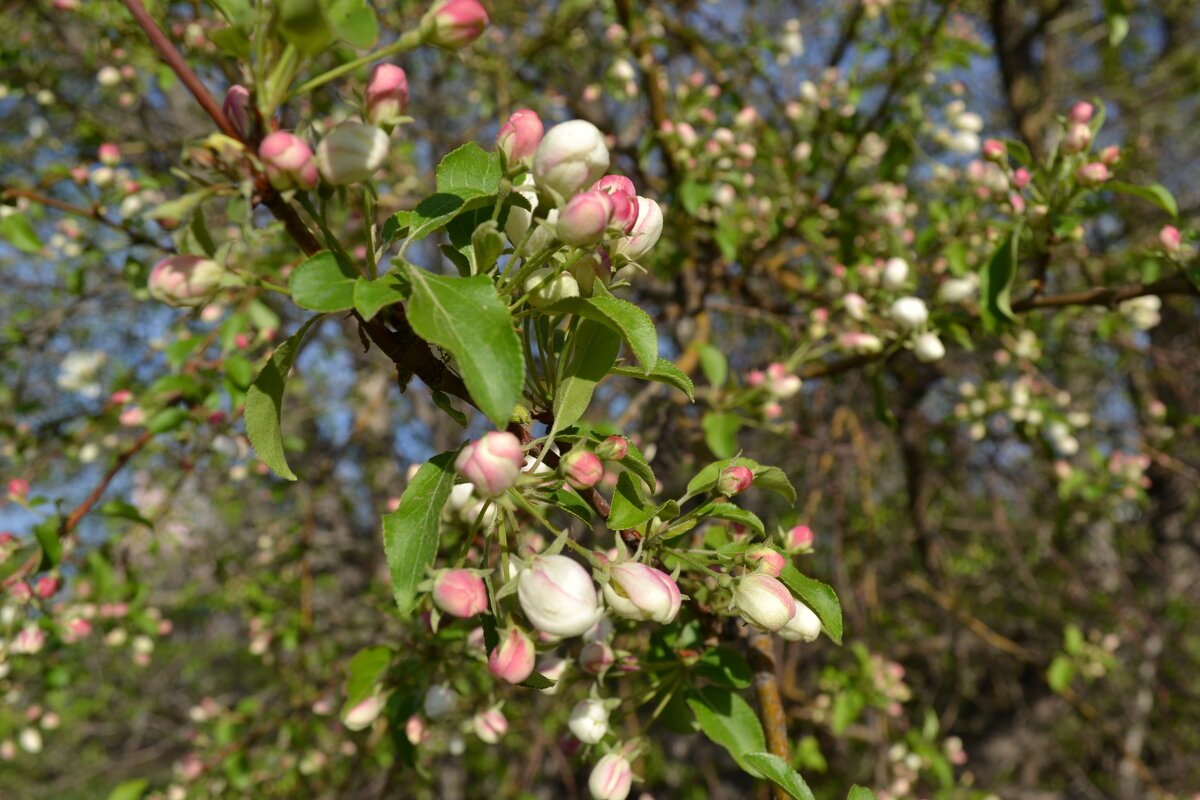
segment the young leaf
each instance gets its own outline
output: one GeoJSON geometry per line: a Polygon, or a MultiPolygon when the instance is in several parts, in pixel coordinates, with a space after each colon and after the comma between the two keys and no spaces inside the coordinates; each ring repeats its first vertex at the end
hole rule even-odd
{"type": "Polygon", "coordinates": [[[697,516],[702,517],[721,519],[745,525],[751,528],[761,536],[765,536],[765,528],[761,519],[755,514],[726,501],[725,503],[710,503],[698,512],[697,516]]]}
{"type": "Polygon", "coordinates": [[[302,339],[310,327],[322,317],[318,316],[309,320],[294,334],[277,348],[247,391],[245,406],[245,421],[248,438],[260,460],[279,476],[289,480],[296,480],[296,476],[288,466],[284,452],[280,425],[283,394],[289,373],[295,361],[302,339]]]}
{"type": "Polygon", "coordinates": [[[149,786],[149,780],[142,778],[138,778],[123,782],[112,789],[107,796],[107,800],[140,800],[149,786]]]}
{"type": "Polygon", "coordinates": [[[395,274],[390,273],[373,280],[359,278],[355,281],[353,289],[353,306],[365,320],[371,320],[382,308],[404,300],[407,296],[395,274]]]}
{"type": "Polygon", "coordinates": [[[469,193],[494,195],[499,190],[503,172],[496,153],[483,150],[480,146],[472,142],[461,146],[444,157],[436,169],[436,187],[438,192],[450,192],[464,196],[469,193]]]}
{"type": "Polygon", "coordinates": [[[59,535],[59,531],[63,521],[56,517],[49,517],[34,527],[34,534],[42,550],[42,556],[38,571],[45,571],[51,569],[59,564],[62,558],[63,550],[63,545],[59,535]]]}
{"type": "Polygon", "coordinates": [[[492,281],[484,274],[467,278],[438,275],[406,265],[411,287],[408,317],[416,333],[424,339],[449,351],[458,362],[468,392],[479,408],[499,429],[506,426],[522,390],[525,375],[524,356],[507,307],[497,295],[492,281]]]}
{"type": "Polygon", "coordinates": [[[41,249],[41,242],[25,214],[15,213],[0,219],[0,237],[6,240],[16,248],[27,253],[38,253],[41,249]]]}
{"type": "Polygon", "coordinates": [[[447,501],[454,483],[454,465],[455,452],[439,454],[422,466],[403,492],[397,510],[382,517],[385,555],[391,578],[394,597],[401,614],[407,617],[417,604],[416,586],[425,578],[426,568],[435,560],[439,538],[441,512],[447,501]]]}
{"type": "Polygon", "coordinates": [[[392,661],[394,651],[386,646],[375,646],[359,650],[349,662],[346,686],[346,698],[345,709],[353,708],[372,694],[375,686],[392,661]]]}
{"type": "Polygon", "coordinates": [[[763,777],[757,768],[745,759],[746,754],[760,752],[765,749],[765,737],[759,720],[755,712],[741,696],[729,690],[714,685],[690,691],[687,700],[703,732],[709,739],[727,749],[741,767],[755,777],[763,777]]]}
{"type": "Polygon", "coordinates": [[[741,426],[740,418],[735,413],[710,411],[705,413],[701,421],[701,426],[704,432],[706,444],[711,452],[719,458],[729,458],[737,449],[737,434],[741,426]]]}
{"type": "Polygon", "coordinates": [[[753,766],[769,781],[785,791],[796,800],[815,800],[813,793],[798,772],[794,770],[786,760],[776,755],[766,752],[746,753],[745,761],[753,766]]]}
{"type": "Polygon", "coordinates": [[[630,528],[642,523],[654,516],[657,506],[647,500],[640,486],[629,473],[622,473],[618,478],[617,486],[614,492],[607,524],[610,529],[619,530],[630,528]]]}
{"type": "Polygon", "coordinates": [[[739,465],[749,467],[754,475],[753,486],[775,492],[788,499],[789,503],[796,503],[796,492],[790,481],[782,470],[776,467],[761,465],[751,459],[736,457],[714,462],[703,468],[688,484],[685,497],[690,497],[707,491],[713,488],[721,471],[729,466],[739,465]]]}
{"type": "Polygon", "coordinates": [[[787,563],[780,574],[780,580],[799,598],[814,611],[821,620],[823,631],[837,644],[842,644],[843,628],[842,613],[840,603],[832,587],[801,574],[793,565],[787,563]]]}
{"type": "Polygon", "coordinates": [[[983,302],[981,306],[981,314],[985,329],[994,333],[1002,324],[1016,319],[1010,304],[1010,295],[1017,269],[1017,244],[1020,234],[1019,226],[997,248],[980,273],[981,282],[980,289],[983,302]]]}
{"type": "Polygon", "coordinates": [[[1173,217],[1178,217],[1178,208],[1177,203],[1171,192],[1160,184],[1153,184],[1146,186],[1141,186],[1115,181],[1109,181],[1103,185],[1103,188],[1139,197],[1156,205],[1173,217]]]}
{"type": "Polygon", "coordinates": [[[592,397],[595,387],[607,374],[616,360],[621,344],[619,335],[599,323],[584,318],[572,335],[570,356],[556,391],[553,406],[555,427],[561,428],[572,425],[582,417],[592,397]]]}
{"type": "Polygon", "coordinates": [[[334,34],[341,40],[358,50],[372,49],[378,39],[379,31],[378,21],[374,11],[365,0],[331,0],[329,4],[329,18],[334,34]]]}
{"type": "Polygon", "coordinates": [[[690,378],[672,362],[659,356],[655,365],[649,373],[630,367],[616,367],[611,370],[612,374],[655,381],[669,385],[682,391],[694,403],[694,385],[690,378]]]}
{"type": "Polygon", "coordinates": [[[307,259],[296,268],[289,280],[289,288],[294,303],[302,308],[323,312],[334,312],[347,310],[354,307],[354,290],[358,276],[338,261],[333,253],[326,250],[317,253],[307,259]]]}
{"type": "Polygon", "coordinates": [[[715,388],[723,387],[728,377],[728,365],[726,357],[721,351],[711,345],[701,344],[695,346],[698,352],[701,367],[711,386],[715,388]]]}
{"type": "Polygon", "coordinates": [[[560,301],[550,306],[548,310],[554,313],[571,313],[584,318],[593,320],[615,331],[623,337],[642,366],[643,375],[650,375],[658,361],[658,341],[653,322],[647,313],[632,303],[613,297],[595,296],[591,298],[576,297],[560,301]]]}
{"type": "Polygon", "coordinates": [[[699,676],[715,683],[737,689],[749,687],[752,681],[752,672],[744,657],[730,648],[718,646],[707,649],[693,667],[694,672],[699,676]]]}
{"type": "Polygon", "coordinates": [[[876,795],[870,790],[860,786],[856,785],[851,788],[847,800],[877,800],[876,795]]]}

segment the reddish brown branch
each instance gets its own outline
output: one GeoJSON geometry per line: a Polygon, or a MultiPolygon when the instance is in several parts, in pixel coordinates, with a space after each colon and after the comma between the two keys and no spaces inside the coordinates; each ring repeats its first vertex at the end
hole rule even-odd
{"type": "Polygon", "coordinates": [[[0,197],[7,198],[25,198],[41,205],[59,210],[80,217],[93,220],[125,234],[135,243],[149,245],[163,249],[162,245],[150,238],[129,228],[121,223],[110,219],[104,216],[99,205],[94,205],[90,208],[75,205],[25,189],[0,187],[0,197]]]}
{"type": "Polygon", "coordinates": [[[99,500],[113,479],[135,454],[139,452],[153,437],[153,432],[147,430],[128,448],[119,455],[104,477],[88,496],[70,515],[59,529],[58,534],[60,539],[69,535],[78,525],[81,520],[99,500]]]}
{"type": "MultiPolygon", "coordinates": [[[[791,760],[787,723],[776,672],[775,647],[774,639],[771,635],[749,627],[745,635],[749,649],[751,666],[754,671],[753,684],[760,708],[760,712],[769,751],[790,764],[791,760]]],[[[787,800],[790,796],[780,788],[774,787],[775,800],[787,800]]]]}

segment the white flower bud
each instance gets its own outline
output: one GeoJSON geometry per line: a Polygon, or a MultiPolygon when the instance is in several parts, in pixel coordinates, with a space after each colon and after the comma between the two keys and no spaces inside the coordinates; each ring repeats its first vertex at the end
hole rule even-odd
{"type": "Polygon", "coordinates": [[[595,744],[601,741],[608,730],[608,721],[609,713],[602,701],[590,699],[582,701],[575,706],[570,715],[568,722],[568,726],[574,736],[585,744],[595,744]]]}
{"type": "Polygon", "coordinates": [[[885,263],[881,277],[881,283],[884,289],[891,291],[896,291],[904,287],[909,275],[909,264],[902,258],[894,257],[888,259],[885,263]]]}
{"type": "Polygon", "coordinates": [[[336,127],[323,138],[317,149],[317,158],[322,176],[333,185],[343,185],[368,181],[384,162],[389,150],[389,140],[387,134],[378,128],[349,120],[336,127]]]}
{"type": "Polygon", "coordinates": [[[914,297],[903,297],[896,300],[891,307],[891,317],[898,327],[906,331],[918,330],[928,322],[928,311],[926,305],[921,299],[914,297]]]}
{"type": "Polygon", "coordinates": [[[796,601],[796,614],[777,632],[781,638],[791,641],[813,642],[819,637],[822,628],[820,619],[806,604],[796,601]]]}
{"type": "Polygon", "coordinates": [[[530,292],[529,303],[536,307],[546,306],[567,298],[580,296],[578,281],[570,274],[563,272],[546,279],[556,271],[552,268],[544,268],[533,271],[526,279],[524,283],[525,291],[530,292]]]}
{"type": "Polygon", "coordinates": [[[945,347],[937,335],[931,332],[927,332],[918,336],[914,343],[914,353],[921,362],[934,362],[943,358],[946,352],[945,347]]]}
{"type": "Polygon", "coordinates": [[[605,173],[610,163],[609,152],[602,133],[591,123],[584,120],[572,120],[553,127],[545,133],[534,156],[533,171],[538,187],[557,195],[560,203],[588,187],[605,173]]]}
{"type": "Polygon", "coordinates": [[[518,598],[525,615],[540,632],[564,637],[581,635],[594,625],[602,613],[592,579],[586,570],[573,560],[560,554],[534,557],[529,565],[518,574],[518,598]]]}

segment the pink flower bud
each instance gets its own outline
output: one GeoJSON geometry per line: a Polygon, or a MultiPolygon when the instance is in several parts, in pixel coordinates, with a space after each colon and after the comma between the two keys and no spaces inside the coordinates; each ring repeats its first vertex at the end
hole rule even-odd
{"type": "Polygon", "coordinates": [[[40,599],[49,599],[57,593],[61,585],[61,579],[56,576],[45,575],[37,579],[33,590],[40,599]]]}
{"type": "Polygon", "coordinates": [[[461,618],[467,618],[486,611],[488,607],[486,588],[482,579],[466,569],[455,569],[441,573],[436,579],[432,593],[434,602],[442,612],[461,618]]]}
{"type": "Polygon", "coordinates": [[[33,592],[28,583],[24,581],[20,581],[9,587],[9,594],[14,601],[18,603],[27,603],[33,598],[33,592]]]}
{"type": "Polygon", "coordinates": [[[1173,253],[1177,252],[1180,248],[1181,244],[1181,236],[1180,231],[1174,226],[1168,225],[1163,227],[1159,234],[1159,241],[1166,252],[1173,253]]]}
{"type": "Polygon", "coordinates": [[[364,95],[364,118],[369,125],[393,125],[403,115],[407,107],[409,98],[409,88],[405,71],[401,67],[388,63],[379,63],[374,66],[369,75],[364,95]]]}
{"type": "Polygon", "coordinates": [[[30,488],[30,484],[25,479],[10,479],[8,483],[8,490],[9,496],[15,500],[23,500],[29,494],[30,488]]]}
{"type": "Polygon", "coordinates": [[[379,716],[386,704],[386,699],[376,695],[372,695],[345,712],[342,722],[345,727],[352,731],[360,731],[370,726],[379,716]]]}
{"type": "Polygon", "coordinates": [[[266,136],[259,147],[259,155],[264,164],[269,181],[273,187],[280,191],[295,189],[311,190],[316,187],[319,179],[312,151],[304,140],[292,133],[285,131],[279,131],[266,136]]]}
{"type": "Polygon", "coordinates": [[[537,113],[531,110],[523,109],[513,113],[505,124],[501,127],[497,137],[497,149],[503,155],[505,163],[509,168],[519,164],[528,168],[532,165],[533,157],[544,135],[544,125],[537,113]]]}
{"type": "Polygon", "coordinates": [[[718,492],[727,497],[732,497],[749,489],[753,482],[754,476],[752,471],[748,467],[737,465],[733,465],[722,470],[717,479],[716,487],[718,492]]]}
{"type": "Polygon", "coordinates": [[[1076,123],[1069,126],[1062,140],[1061,148],[1064,153],[1072,154],[1081,152],[1085,150],[1092,140],[1092,133],[1090,129],[1086,124],[1080,123],[1076,123]]]}
{"type": "Polygon", "coordinates": [[[99,146],[98,151],[98,160],[102,163],[108,166],[114,166],[121,162],[121,157],[120,151],[117,145],[112,143],[104,143],[99,146]]]}
{"type": "Polygon", "coordinates": [[[603,238],[613,214],[614,204],[609,195],[600,191],[591,191],[574,195],[561,210],[556,225],[556,234],[566,244],[578,247],[584,247],[595,244],[603,238]]]}
{"type": "Polygon", "coordinates": [[[602,642],[590,642],[581,649],[579,660],[580,668],[586,673],[592,675],[600,675],[607,671],[613,664],[615,660],[615,655],[611,647],[602,642]]]}
{"type": "Polygon", "coordinates": [[[1092,119],[1094,112],[1094,106],[1086,102],[1080,101],[1073,106],[1068,115],[1069,120],[1073,123],[1082,124],[1086,124],[1092,119]]]}
{"type": "Polygon", "coordinates": [[[738,611],[746,621],[755,626],[768,631],[777,631],[786,625],[796,613],[796,603],[789,591],[778,579],[763,573],[751,573],[739,579],[733,588],[733,602],[738,611]]]}
{"type": "Polygon", "coordinates": [[[681,592],[673,579],[662,571],[638,562],[625,562],[609,568],[610,581],[604,585],[603,591],[607,604],[617,615],[636,620],[651,620],[664,624],[672,622],[678,614],[681,604],[681,592]]]}
{"type": "Polygon", "coordinates": [[[820,619],[808,606],[801,602],[796,602],[796,613],[778,632],[781,638],[791,641],[813,642],[819,637],[822,628],[820,619]]]}
{"type": "Polygon", "coordinates": [[[766,382],[766,374],[760,370],[753,370],[747,374],[746,380],[748,385],[753,388],[759,388],[764,386],[766,382]]]}
{"type": "Polygon", "coordinates": [[[236,84],[229,88],[223,101],[223,112],[233,128],[238,138],[244,141],[250,139],[254,131],[253,119],[254,112],[250,92],[246,87],[236,84]]]}
{"type": "Polygon", "coordinates": [[[605,460],[620,461],[624,459],[628,452],[629,442],[625,437],[618,435],[614,435],[606,438],[597,446],[596,451],[597,456],[605,460]]]}
{"type": "Polygon", "coordinates": [[[581,635],[594,625],[601,615],[595,587],[589,574],[582,566],[568,557],[559,554],[534,557],[529,566],[520,572],[518,578],[518,598],[525,615],[538,630],[552,635],[564,637],[581,635]]]}
{"type": "Polygon", "coordinates": [[[489,21],[488,15],[478,0],[445,0],[432,8],[422,20],[421,27],[426,42],[432,45],[452,49],[459,49],[469,44],[481,36],[489,21]]]}
{"type": "Polygon", "coordinates": [[[613,242],[612,249],[614,255],[619,254],[631,261],[637,261],[649,253],[660,238],[663,227],[663,215],[658,203],[644,197],[636,196],[637,212],[633,225],[629,230],[629,235],[613,242]]]}
{"type": "Polygon", "coordinates": [[[768,392],[777,399],[786,399],[796,394],[801,387],[801,381],[799,377],[790,373],[783,364],[775,362],[768,365],[765,376],[765,385],[768,392]]]}
{"type": "Polygon", "coordinates": [[[507,731],[509,726],[506,718],[500,710],[493,708],[476,714],[472,722],[475,733],[483,741],[488,744],[496,744],[504,735],[507,731]]]}
{"type": "Polygon", "coordinates": [[[154,266],[148,279],[147,287],[151,296],[160,301],[173,306],[201,306],[220,287],[226,271],[215,261],[196,255],[176,255],[163,259],[154,266]]]}
{"type": "Polygon", "coordinates": [[[1022,167],[1017,169],[1014,173],[1012,182],[1014,187],[1019,190],[1024,188],[1031,180],[1031,174],[1027,169],[1022,167]]]}
{"type": "Polygon", "coordinates": [[[44,630],[33,625],[25,626],[13,639],[11,646],[12,652],[22,654],[34,654],[40,651],[45,644],[47,636],[44,630]]]}
{"type": "Polygon", "coordinates": [[[1114,166],[1120,159],[1121,155],[1119,147],[1111,145],[1102,149],[1099,154],[1099,158],[1100,162],[1110,167],[1114,166]]]}
{"type": "Polygon", "coordinates": [[[498,645],[491,653],[488,660],[489,670],[497,677],[514,684],[519,684],[528,678],[534,669],[535,657],[535,649],[532,640],[520,630],[514,628],[504,635],[498,645]]]}
{"type": "Polygon", "coordinates": [[[986,139],[982,146],[982,155],[985,160],[999,163],[1004,161],[1007,155],[1006,147],[1003,142],[995,139],[986,139]]]}
{"type": "Polygon", "coordinates": [[[405,726],[405,737],[413,746],[417,746],[429,738],[430,732],[424,720],[418,714],[412,714],[407,720],[405,726]]]}
{"type": "Polygon", "coordinates": [[[636,195],[632,181],[623,176],[611,175],[602,178],[592,186],[592,191],[601,191],[609,195],[613,202],[613,211],[610,226],[628,235],[636,224],[639,207],[636,195]]]}
{"type": "Polygon", "coordinates": [[[524,458],[520,443],[516,436],[506,431],[494,431],[473,442],[468,443],[459,454],[455,462],[456,470],[471,482],[477,494],[486,498],[497,498],[514,485],[521,472],[524,458]]]}
{"type": "Polygon", "coordinates": [[[324,137],[317,147],[317,159],[321,175],[333,185],[345,185],[369,181],[377,170],[381,167],[389,152],[389,140],[387,134],[379,128],[348,120],[337,126],[324,137]]]}
{"type": "Polygon", "coordinates": [[[597,744],[603,739],[608,730],[609,713],[603,701],[592,699],[588,699],[580,702],[573,708],[568,721],[568,727],[574,736],[581,742],[588,744],[597,744]]]}
{"type": "Polygon", "coordinates": [[[598,760],[589,777],[588,787],[593,800],[625,800],[630,793],[632,781],[632,770],[628,761],[621,754],[611,753],[598,760]]]}
{"type": "Polygon", "coordinates": [[[787,562],[786,557],[775,549],[765,545],[756,545],[746,551],[745,556],[749,564],[755,567],[757,571],[778,578],[787,562]]]}
{"type": "Polygon", "coordinates": [[[591,123],[584,120],[572,120],[553,127],[545,133],[535,152],[533,163],[533,174],[538,187],[556,194],[562,200],[572,197],[602,176],[609,166],[609,152],[602,133],[591,123]]]}
{"type": "Polygon", "coordinates": [[[1076,173],[1076,177],[1081,184],[1087,187],[1096,187],[1108,180],[1110,176],[1108,169],[1104,164],[1097,162],[1089,162],[1079,167],[1076,173]]]}
{"type": "Polygon", "coordinates": [[[797,525],[788,530],[785,536],[785,548],[791,553],[803,552],[808,550],[812,547],[814,540],[814,534],[810,527],[805,525],[797,525]]]}
{"type": "Polygon", "coordinates": [[[604,469],[601,460],[595,453],[583,450],[572,450],[562,460],[560,468],[568,483],[577,490],[584,490],[596,485],[604,475],[604,469]]]}

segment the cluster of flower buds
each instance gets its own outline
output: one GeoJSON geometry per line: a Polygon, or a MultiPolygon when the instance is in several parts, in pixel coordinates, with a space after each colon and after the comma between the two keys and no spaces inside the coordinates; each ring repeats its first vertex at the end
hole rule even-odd
{"type": "Polygon", "coordinates": [[[146,284],[150,295],[160,301],[173,306],[199,306],[205,304],[227,279],[227,271],[215,261],[201,256],[189,255],[175,255],[161,260],[152,269],[146,284]]]}

